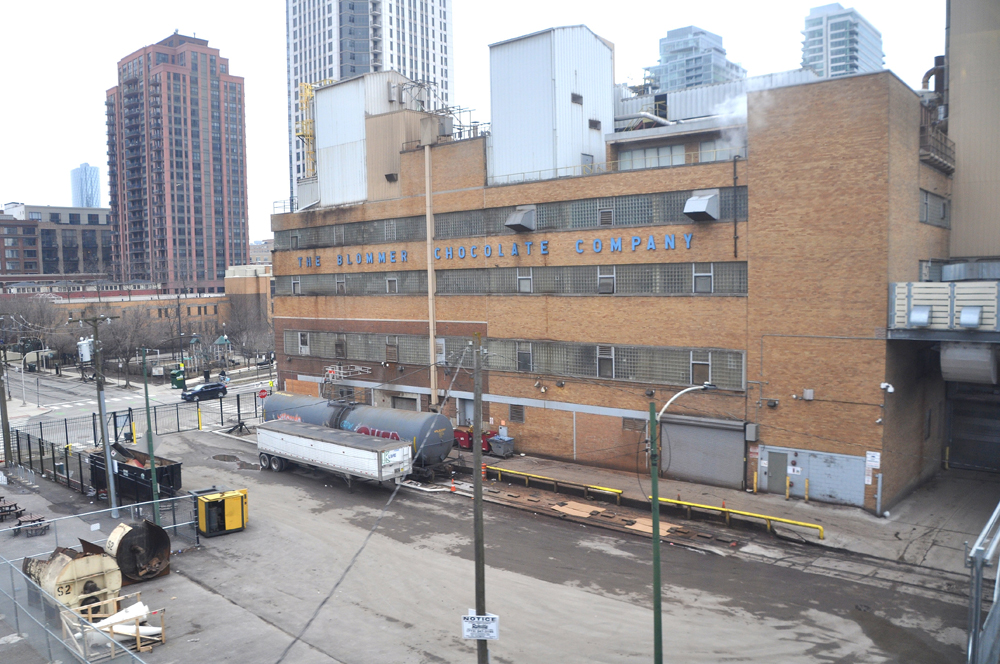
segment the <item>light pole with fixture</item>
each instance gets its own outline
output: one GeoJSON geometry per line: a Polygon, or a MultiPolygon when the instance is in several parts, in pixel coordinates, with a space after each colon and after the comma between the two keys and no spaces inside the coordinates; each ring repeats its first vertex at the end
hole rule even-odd
{"type": "Polygon", "coordinates": [[[661,587],[659,505],[658,479],[659,469],[659,446],[657,433],[659,429],[660,420],[671,404],[681,396],[690,392],[716,389],[715,385],[706,382],[702,385],[690,387],[680,391],[668,400],[657,414],[655,402],[649,402],[650,426],[651,501],[652,530],[653,540],[653,600],[654,622],[654,664],[663,664],[662,626],[662,596],[661,587]]]}

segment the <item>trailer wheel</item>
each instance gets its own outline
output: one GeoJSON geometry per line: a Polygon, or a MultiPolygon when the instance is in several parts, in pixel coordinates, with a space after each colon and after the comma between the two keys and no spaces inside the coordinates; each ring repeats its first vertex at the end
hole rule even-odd
{"type": "Polygon", "coordinates": [[[259,462],[262,470],[267,470],[270,466],[270,459],[267,454],[261,453],[259,456],[259,462]]]}
{"type": "Polygon", "coordinates": [[[285,461],[281,458],[276,456],[272,456],[270,461],[271,469],[275,472],[280,472],[284,470],[286,466],[285,461]]]}

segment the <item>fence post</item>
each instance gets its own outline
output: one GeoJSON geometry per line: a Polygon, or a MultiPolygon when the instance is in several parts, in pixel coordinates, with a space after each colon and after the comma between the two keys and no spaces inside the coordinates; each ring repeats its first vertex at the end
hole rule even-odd
{"type": "Polygon", "coordinates": [[[84,475],[83,471],[82,456],[80,453],[76,453],[77,457],[78,457],[79,473],[80,490],[81,494],[85,494],[84,475]]]}
{"type": "Polygon", "coordinates": [[[153,410],[154,433],[158,434],[158,425],[157,414],[158,406],[154,406],[152,410],[153,410]]]}
{"type": "Polygon", "coordinates": [[[97,421],[96,423],[97,414],[92,412],[92,420],[94,447],[99,447],[99,437],[97,431],[97,421]]]}
{"type": "Polygon", "coordinates": [[[40,474],[44,479],[44,442],[40,439],[37,441],[39,442],[40,460],[39,458],[40,466],[40,474]]]}
{"type": "Polygon", "coordinates": [[[70,441],[68,429],[68,418],[64,418],[65,443],[68,445],[70,444],[70,441]]]}
{"type": "Polygon", "coordinates": [[[43,428],[44,420],[40,421],[39,422],[39,437],[40,439],[44,439],[44,435],[43,428]]]}
{"type": "Polygon", "coordinates": [[[19,434],[19,430],[15,430],[15,441],[17,449],[17,453],[18,465],[22,465],[21,454],[19,434]]]}
{"type": "Polygon", "coordinates": [[[220,396],[219,400],[220,408],[220,425],[223,426],[225,425],[224,412],[224,399],[220,396]]]}
{"type": "Polygon", "coordinates": [[[29,469],[34,473],[33,462],[33,453],[31,445],[31,434],[26,432],[26,441],[28,460],[29,469]]]}
{"type": "Polygon", "coordinates": [[[237,416],[237,422],[243,421],[242,420],[241,416],[240,399],[240,394],[236,394],[237,416]]]}
{"type": "Polygon", "coordinates": [[[57,470],[56,467],[56,458],[55,454],[54,443],[50,442],[50,453],[52,458],[53,476],[54,481],[58,484],[59,483],[57,470]]]}
{"type": "Polygon", "coordinates": [[[118,441],[119,435],[118,418],[117,411],[111,411],[110,415],[114,423],[114,434],[113,439],[116,443],[118,441]]]}

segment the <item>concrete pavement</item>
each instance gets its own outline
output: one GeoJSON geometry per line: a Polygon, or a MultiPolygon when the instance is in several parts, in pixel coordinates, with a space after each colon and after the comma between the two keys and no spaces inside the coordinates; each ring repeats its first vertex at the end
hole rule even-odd
{"type": "MultiPolygon", "coordinates": [[[[887,518],[879,518],[858,508],[797,500],[786,501],[783,495],[762,494],[665,479],[660,480],[660,497],[718,506],[724,503],[729,508],[822,525],[825,530],[825,539],[820,541],[813,530],[777,525],[782,534],[800,538],[811,545],[851,551],[880,558],[964,574],[964,541],[974,541],[1000,500],[1000,475],[962,470],[943,471],[894,507],[887,518]]],[[[483,459],[492,466],[550,477],[564,481],[621,489],[626,503],[648,503],[650,483],[647,476],[534,457],[514,457],[502,459],[487,456],[483,459]]],[[[523,486],[523,479],[504,477],[504,485],[523,486]]],[[[682,511],[664,506],[662,511],[667,519],[669,514],[683,515],[682,511]]],[[[471,453],[463,452],[463,460],[471,460],[471,453]]],[[[547,487],[546,483],[536,483],[536,487],[547,487]]]]}

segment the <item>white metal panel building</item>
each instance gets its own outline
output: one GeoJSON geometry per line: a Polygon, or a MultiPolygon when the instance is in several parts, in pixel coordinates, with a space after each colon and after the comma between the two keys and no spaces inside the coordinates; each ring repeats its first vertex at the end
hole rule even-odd
{"type": "Polygon", "coordinates": [[[315,140],[319,204],[325,206],[362,202],[368,199],[366,153],[366,118],[404,109],[418,110],[424,101],[418,94],[418,89],[409,90],[409,79],[391,70],[364,75],[317,89],[314,96],[315,140]]]}
{"type": "Polygon", "coordinates": [[[566,175],[582,174],[584,168],[605,162],[604,130],[613,127],[614,99],[614,46],[582,25],[553,28],[491,45],[491,144],[489,171],[494,182],[546,179],[566,175]]]}

